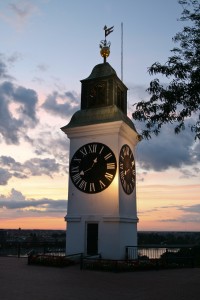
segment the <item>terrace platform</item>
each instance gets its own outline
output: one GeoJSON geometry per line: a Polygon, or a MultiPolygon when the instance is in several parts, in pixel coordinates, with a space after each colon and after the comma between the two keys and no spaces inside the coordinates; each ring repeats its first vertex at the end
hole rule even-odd
{"type": "Polygon", "coordinates": [[[118,273],[83,270],[81,271],[79,265],[76,265],[62,268],[30,265],[27,264],[27,258],[5,257],[0,257],[0,300],[55,300],[109,300],[162,300],[199,300],[200,290],[200,268],[175,269],[154,271],[141,271],[118,273]]]}

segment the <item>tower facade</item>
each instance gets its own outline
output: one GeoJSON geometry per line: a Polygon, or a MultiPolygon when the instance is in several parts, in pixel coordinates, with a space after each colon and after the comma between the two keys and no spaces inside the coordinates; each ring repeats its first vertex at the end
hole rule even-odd
{"type": "Polygon", "coordinates": [[[132,122],[127,116],[127,88],[119,78],[114,70],[104,57],[104,62],[95,66],[92,71],[89,77],[81,81],[82,85],[80,110],[73,115],[70,122],[60,129],[67,135],[70,140],[69,175],[68,202],[68,206],[66,218],[67,225],[66,242],[66,254],[69,255],[79,253],[83,253],[89,255],[101,254],[102,258],[109,259],[125,259],[125,246],[137,246],[137,227],[136,190],[135,149],[139,140],[139,136],[132,122]]]}

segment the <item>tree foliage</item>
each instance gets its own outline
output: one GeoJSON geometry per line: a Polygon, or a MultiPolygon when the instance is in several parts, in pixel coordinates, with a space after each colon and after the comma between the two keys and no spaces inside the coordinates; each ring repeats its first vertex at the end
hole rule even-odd
{"type": "Polygon", "coordinates": [[[177,33],[172,40],[179,45],[171,50],[172,56],[168,58],[167,62],[163,65],[156,61],[148,70],[150,75],[160,74],[164,76],[169,80],[169,84],[162,84],[158,78],[151,81],[148,89],[147,90],[150,96],[149,101],[142,101],[137,103],[135,112],[133,114],[133,119],[145,122],[145,128],[142,133],[143,137],[148,139],[153,134],[158,135],[162,126],[168,123],[175,123],[175,133],[178,133],[185,128],[186,119],[190,118],[193,122],[190,126],[195,135],[195,139],[200,139],[200,4],[198,0],[178,0],[179,4],[182,5],[183,9],[180,21],[186,21],[189,25],[184,27],[182,32],[177,33]]]}

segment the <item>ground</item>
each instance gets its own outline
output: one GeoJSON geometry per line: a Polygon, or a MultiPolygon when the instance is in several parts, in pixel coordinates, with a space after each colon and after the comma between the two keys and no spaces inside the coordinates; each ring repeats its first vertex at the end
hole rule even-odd
{"type": "Polygon", "coordinates": [[[0,257],[0,299],[5,300],[86,300],[108,300],[123,300],[187,300],[199,300],[200,288],[200,268],[177,269],[152,271],[142,271],[118,273],[106,272],[83,270],[81,271],[78,265],[62,268],[27,265],[27,258],[5,257],[0,257]]]}

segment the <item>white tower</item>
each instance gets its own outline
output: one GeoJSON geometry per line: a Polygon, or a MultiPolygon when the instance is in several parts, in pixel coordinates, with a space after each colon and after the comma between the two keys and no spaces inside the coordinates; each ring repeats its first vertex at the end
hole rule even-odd
{"type": "Polygon", "coordinates": [[[83,253],[89,255],[101,254],[102,258],[109,259],[125,259],[125,246],[137,246],[137,221],[135,171],[135,148],[140,138],[132,122],[127,116],[127,88],[118,77],[115,71],[106,60],[109,50],[109,46],[105,38],[101,53],[104,58],[104,62],[95,66],[88,78],[82,80],[81,109],[74,114],[69,124],[61,128],[67,135],[70,140],[68,205],[66,219],[67,223],[66,246],[66,254],[69,255],[79,253],[83,253]]]}

